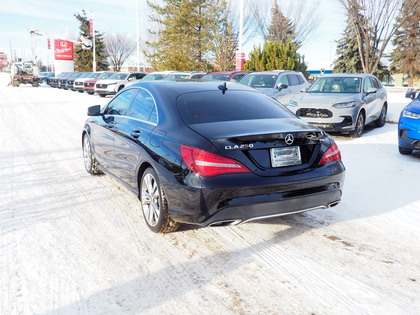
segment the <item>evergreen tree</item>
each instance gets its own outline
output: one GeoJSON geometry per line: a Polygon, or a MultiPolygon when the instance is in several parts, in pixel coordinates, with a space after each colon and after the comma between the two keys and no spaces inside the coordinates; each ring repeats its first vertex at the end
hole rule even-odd
{"type": "Polygon", "coordinates": [[[144,53],[155,70],[202,71],[207,71],[213,67],[210,63],[212,43],[212,36],[215,32],[216,23],[215,8],[214,2],[209,0],[163,0],[162,6],[146,1],[154,13],[150,18],[159,25],[158,30],[154,31],[149,29],[149,33],[156,36],[155,41],[146,43],[151,51],[144,53]]]}
{"type": "Polygon", "coordinates": [[[285,16],[283,14],[278,5],[277,1],[275,0],[273,8],[271,10],[271,23],[268,29],[268,34],[266,37],[266,41],[271,42],[283,43],[292,42],[296,44],[299,48],[300,44],[296,42],[296,36],[294,26],[290,20],[285,16]]]}
{"type": "MultiPolygon", "coordinates": [[[[85,50],[79,45],[77,45],[74,50],[75,52],[74,63],[75,61],[75,71],[88,72],[92,71],[93,67],[93,49],[85,50]]],[[[105,47],[103,34],[95,30],[96,71],[108,70],[108,65],[106,61],[107,57],[105,47]]],[[[93,37],[89,37],[89,21],[84,10],[82,10],[82,14],[77,13],[73,14],[80,23],[80,36],[93,40],[93,37]]]]}
{"type": "Polygon", "coordinates": [[[214,52],[215,60],[217,65],[217,69],[221,71],[229,71],[234,70],[235,66],[235,53],[238,48],[238,36],[235,32],[233,26],[231,22],[231,11],[227,8],[227,4],[225,0],[219,0],[215,2],[216,18],[216,27],[212,36],[212,46],[211,50],[214,52]]]}
{"type": "Polygon", "coordinates": [[[403,19],[405,19],[400,28],[396,32],[393,41],[394,49],[391,56],[391,70],[394,71],[407,74],[409,79],[408,86],[413,87],[414,79],[420,77],[420,58],[419,54],[420,40],[420,6],[415,7],[413,10],[409,10],[407,4],[403,8],[402,15],[397,20],[397,24],[403,19]]]}
{"type": "Polygon", "coordinates": [[[343,37],[337,42],[337,46],[336,53],[338,57],[334,62],[333,66],[334,72],[347,73],[358,73],[363,72],[363,68],[359,52],[358,45],[353,25],[348,18],[347,20],[347,24],[345,29],[343,33],[343,37]]]}
{"type": "Polygon", "coordinates": [[[266,42],[261,51],[261,47],[256,47],[249,55],[249,60],[245,63],[244,68],[245,70],[252,71],[279,70],[293,70],[305,73],[307,68],[304,57],[297,53],[297,45],[290,42],[284,43],[280,43],[266,42]]]}

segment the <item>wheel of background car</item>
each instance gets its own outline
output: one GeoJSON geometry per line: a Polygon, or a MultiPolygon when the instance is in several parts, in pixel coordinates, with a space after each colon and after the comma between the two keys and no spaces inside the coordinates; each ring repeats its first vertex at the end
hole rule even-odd
{"type": "Polygon", "coordinates": [[[141,180],[140,189],[140,200],[145,221],[150,230],[157,233],[166,233],[174,231],[179,227],[179,223],[174,221],[169,217],[167,200],[159,181],[157,174],[153,168],[148,168],[144,173],[141,180]]]}
{"type": "Polygon", "coordinates": [[[375,121],[375,126],[378,127],[383,127],[385,125],[386,119],[387,110],[387,106],[384,104],[381,111],[379,118],[375,121]]]}
{"type": "Polygon", "coordinates": [[[100,97],[105,97],[107,95],[103,94],[99,94],[100,97]]]}
{"type": "Polygon", "coordinates": [[[96,167],[96,160],[93,155],[90,140],[88,134],[85,134],[83,138],[82,149],[83,147],[83,154],[84,164],[87,172],[92,175],[100,174],[101,173],[96,167]]]}
{"type": "Polygon", "coordinates": [[[361,136],[363,132],[365,120],[364,113],[362,112],[360,112],[357,118],[356,123],[355,129],[351,134],[352,137],[361,137],[361,136]]]}
{"type": "Polygon", "coordinates": [[[118,88],[118,92],[122,90],[124,87],[123,85],[118,88]]]}
{"type": "Polygon", "coordinates": [[[413,149],[408,148],[400,146],[399,145],[399,150],[400,154],[406,155],[410,155],[413,151],[413,149]]]}
{"type": "Polygon", "coordinates": [[[82,93],[85,91],[80,90],[77,92],[82,93]]]}

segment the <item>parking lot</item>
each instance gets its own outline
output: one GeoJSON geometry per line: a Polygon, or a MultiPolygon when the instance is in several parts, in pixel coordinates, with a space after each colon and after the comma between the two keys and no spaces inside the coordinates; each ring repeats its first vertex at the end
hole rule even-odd
{"type": "Polygon", "coordinates": [[[420,252],[418,224],[420,217],[420,195],[417,188],[420,171],[420,153],[404,156],[398,153],[396,120],[401,109],[408,101],[402,91],[388,90],[389,108],[388,122],[381,128],[368,128],[361,138],[354,138],[334,135],[347,170],[342,203],[331,209],[249,223],[233,227],[201,228],[183,225],[178,232],[163,235],[150,232],[143,221],[138,199],[108,176],[92,177],[84,169],[81,146],[81,133],[88,106],[104,104],[110,99],[51,88],[44,85],[38,88],[24,85],[17,88],[7,86],[9,75],[0,72],[0,234],[1,248],[0,271],[0,314],[214,314],[415,314],[420,312],[420,252]]]}

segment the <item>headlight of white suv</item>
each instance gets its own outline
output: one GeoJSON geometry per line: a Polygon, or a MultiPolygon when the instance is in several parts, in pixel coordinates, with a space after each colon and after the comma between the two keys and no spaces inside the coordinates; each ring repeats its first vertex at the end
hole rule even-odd
{"type": "Polygon", "coordinates": [[[420,119],[420,114],[418,113],[412,112],[407,110],[403,110],[403,117],[405,117],[415,119],[420,119]]]}
{"type": "Polygon", "coordinates": [[[356,106],[356,102],[352,101],[350,102],[346,102],[333,104],[332,106],[336,108],[351,108],[356,106]]]}
{"type": "Polygon", "coordinates": [[[112,82],[114,83],[109,83],[106,85],[114,85],[118,83],[116,82],[112,82]]]}
{"type": "Polygon", "coordinates": [[[291,101],[293,100],[289,101],[288,106],[290,106],[294,107],[298,106],[298,103],[295,101],[291,101]]]}

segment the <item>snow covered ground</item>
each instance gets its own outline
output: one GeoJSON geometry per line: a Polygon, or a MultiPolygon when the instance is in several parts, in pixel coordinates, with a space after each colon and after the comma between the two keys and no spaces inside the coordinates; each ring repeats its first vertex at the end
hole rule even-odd
{"type": "Polygon", "coordinates": [[[81,151],[81,132],[88,105],[105,104],[108,99],[46,87],[22,86],[18,88],[7,87],[8,75],[0,73],[0,314],[394,314],[420,314],[420,235],[418,226],[420,218],[420,195],[418,187],[420,172],[420,154],[405,157],[398,153],[396,123],[401,109],[408,101],[402,91],[390,91],[388,123],[381,129],[370,128],[359,140],[335,135],[347,170],[342,204],[332,209],[250,223],[234,227],[200,228],[185,226],[175,233],[164,235],[154,234],[144,225],[137,198],[107,176],[89,176],[84,169],[81,151]]]}

